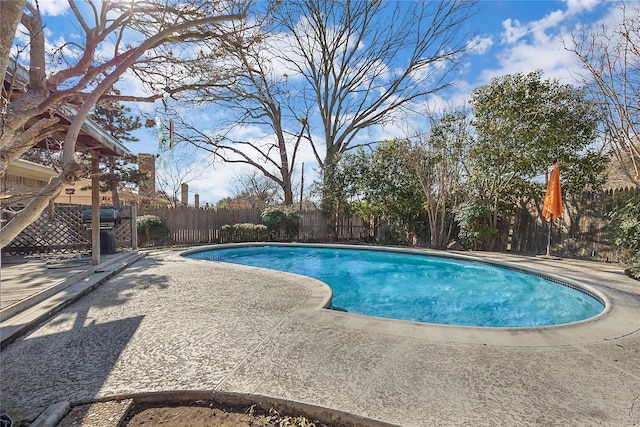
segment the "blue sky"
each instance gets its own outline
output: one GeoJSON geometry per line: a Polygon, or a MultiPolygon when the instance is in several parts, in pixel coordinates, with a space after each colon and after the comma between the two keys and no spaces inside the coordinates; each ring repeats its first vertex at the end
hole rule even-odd
{"type": "Polygon", "coordinates": [[[569,35],[571,30],[581,25],[588,25],[607,18],[609,11],[619,3],[608,1],[604,2],[596,0],[542,1],[498,0],[479,2],[483,12],[472,21],[481,37],[491,41],[491,45],[486,52],[471,56],[473,74],[477,76],[476,85],[486,84],[490,77],[517,72],[525,72],[542,69],[547,77],[559,78],[567,83],[571,82],[571,73],[575,64],[572,57],[563,48],[562,39],[569,35]]]}
{"type": "MultiPolygon", "coordinates": [[[[473,89],[490,82],[492,77],[520,72],[526,73],[540,69],[543,73],[543,78],[557,78],[563,83],[575,83],[578,70],[574,57],[564,49],[563,44],[572,30],[581,26],[589,26],[615,19],[614,9],[619,1],[581,0],[550,1],[540,0],[480,0],[480,14],[473,18],[466,30],[476,34],[476,50],[466,58],[457,75],[458,85],[430,101],[435,105],[462,101],[473,89]]],[[[202,205],[206,202],[213,203],[224,197],[232,195],[237,177],[245,172],[241,169],[218,163],[213,167],[207,165],[204,153],[189,152],[189,158],[202,161],[193,168],[199,171],[187,177],[190,188],[190,202],[193,203],[193,194],[198,192],[202,205]]],[[[65,0],[39,0],[40,8],[51,15],[45,17],[45,23],[50,31],[49,40],[54,40],[64,32],[68,38],[72,38],[69,23],[71,15],[65,0]]],[[[155,154],[159,153],[156,136],[149,130],[145,128],[136,134],[142,141],[128,145],[134,153],[145,152],[155,154]]],[[[313,159],[310,153],[300,156],[300,162],[305,161],[305,182],[309,182],[315,175],[313,168],[313,159]]],[[[397,129],[379,129],[379,138],[398,136],[397,129]]],[[[169,163],[172,153],[164,152],[165,164],[169,163]]]]}

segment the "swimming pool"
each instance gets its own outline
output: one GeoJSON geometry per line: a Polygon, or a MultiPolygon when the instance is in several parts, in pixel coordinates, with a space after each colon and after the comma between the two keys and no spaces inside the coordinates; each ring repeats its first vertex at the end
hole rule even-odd
{"type": "Polygon", "coordinates": [[[448,258],[387,251],[322,247],[261,245],[208,250],[187,254],[189,258],[226,262],[259,267],[305,275],[326,282],[333,290],[332,307],[360,314],[411,321],[452,325],[502,327],[537,327],[570,323],[594,317],[605,309],[602,302],[573,286],[566,286],[539,276],[484,263],[464,261],[448,258]]]}

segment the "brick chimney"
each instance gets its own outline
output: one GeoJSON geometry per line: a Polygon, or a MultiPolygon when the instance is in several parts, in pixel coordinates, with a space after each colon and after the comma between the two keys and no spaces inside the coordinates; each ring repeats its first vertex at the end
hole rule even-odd
{"type": "Polygon", "coordinates": [[[188,184],[184,183],[182,183],[181,186],[181,203],[186,206],[188,206],[188,184]]]}
{"type": "Polygon", "coordinates": [[[154,202],[156,198],[156,194],[155,190],[156,186],[156,177],[155,158],[152,154],[140,153],[138,156],[138,164],[139,170],[144,172],[148,172],[148,179],[140,184],[139,195],[150,199],[154,202]]]}

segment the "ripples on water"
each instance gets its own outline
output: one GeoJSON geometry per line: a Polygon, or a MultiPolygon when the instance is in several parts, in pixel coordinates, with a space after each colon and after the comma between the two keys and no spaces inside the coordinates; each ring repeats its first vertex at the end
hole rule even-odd
{"type": "Polygon", "coordinates": [[[368,250],[301,247],[259,246],[211,250],[189,254],[190,258],[227,262],[301,274],[318,279],[328,284],[333,289],[333,306],[351,312],[367,315],[413,321],[453,325],[507,327],[525,327],[555,325],[573,322],[593,317],[605,308],[600,302],[581,292],[538,277],[503,268],[483,264],[430,256],[368,250]]]}

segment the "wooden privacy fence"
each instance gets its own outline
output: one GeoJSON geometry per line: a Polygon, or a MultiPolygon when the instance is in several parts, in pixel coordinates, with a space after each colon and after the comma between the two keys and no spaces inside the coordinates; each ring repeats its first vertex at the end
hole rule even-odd
{"type": "Polygon", "coordinates": [[[171,232],[173,242],[180,245],[216,243],[220,243],[220,230],[222,226],[244,223],[261,224],[261,210],[253,209],[213,209],[182,206],[175,208],[163,206],[145,208],[145,214],[157,216],[164,219],[171,232]]]}
{"type": "MultiPolygon", "coordinates": [[[[82,221],[82,212],[92,208],[88,206],[65,206],[56,204],[53,209],[45,210],[38,219],[24,230],[2,250],[2,255],[25,255],[37,253],[71,253],[91,251],[91,230],[86,229],[82,221]]],[[[133,244],[133,234],[135,223],[136,208],[132,205],[118,208],[122,222],[114,228],[116,248],[126,247],[131,248],[133,244]]]]}
{"type": "MultiPolygon", "coordinates": [[[[157,216],[164,219],[171,232],[174,243],[180,245],[221,243],[224,239],[221,235],[221,228],[226,225],[232,225],[245,223],[256,224],[262,224],[261,216],[262,210],[258,209],[242,209],[224,208],[220,209],[208,208],[198,208],[181,206],[176,208],[160,207],[147,207],[144,214],[157,216]]],[[[299,211],[299,230],[296,241],[304,241],[324,242],[336,238],[329,226],[325,216],[320,210],[310,210],[306,211],[299,211]]],[[[355,216],[341,217],[336,230],[338,240],[366,240],[370,233],[363,219],[355,216]]]]}
{"type": "MultiPolygon", "coordinates": [[[[551,250],[553,255],[586,259],[620,261],[625,254],[608,243],[606,232],[608,216],[615,206],[617,196],[639,194],[639,189],[624,189],[599,193],[588,193],[575,197],[565,197],[565,213],[553,224],[551,236],[551,250]]],[[[56,205],[54,210],[46,210],[39,219],[28,227],[1,252],[5,254],[57,253],[91,251],[91,234],[82,223],[82,212],[91,207],[56,205]]],[[[212,244],[235,239],[221,234],[222,227],[240,224],[261,224],[261,209],[224,209],[181,207],[146,207],[144,213],[157,216],[164,219],[170,230],[173,244],[184,245],[212,244]]],[[[548,225],[541,217],[542,202],[537,201],[501,221],[498,250],[529,254],[546,254],[548,225]]],[[[312,242],[349,241],[375,241],[377,231],[368,221],[356,216],[342,216],[330,222],[320,210],[299,211],[299,229],[296,240],[312,242]]],[[[119,208],[122,221],[115,229],[116,247],[132,247],[135,228],[136,207],[128,206],[119,208]]],[[[428,232],[421,241],[429,242],[428,232]]],[[[281,233],[275,239],[284,239],[281,233]]]]}
{"type": "MultiPolygon", "coordinates": [[[[608,216],[615,206],[616,196],[639,194],[639,189],[620,189],[598,193],[587,193],[577,196],[565,197],[564,203],[565,213],[553,223],[551,237],[551,254],[559,256],[608,261],[620,261],[625,253],[610,244],[607,238],[606,227],[609,221],[608,216]]],[[[220,233],[221,226],[242,223],[261,224],[260,209],[224,209],[181,207],[176,209],[165,207],[148,208],[147,213],[164,218],[172,233],[174,243],[183,245],[220,243],[223,239],[220,233]]],[[[546,254],[549,225],[541,217],[542,202],[533,201],[528,206],[501,220],[499,244],[495,249],[499,251],[529,254],[546,254]]],[[[342,216],[334,221],[329,221],[321,211],[316,210],[298,211],[300,217],[297,241],[321,242],[338,241],[375,241],[377,230],[371,227],[368,221],[356,216],[342,216]]],[[[428,229],[422,241],[429,242],[428,229]]]]}
{"type": "MultiPolygon", "coordinates": [[[[564,213],[558,220],[554,221],[551,227],[551,253],[557,256],[619,262],[625,255],[624,251],[611,245],[607,237],[607,232],[606,228],[609,222],[609,215],[613,210],[618,202],[619,196],[631,196],[640,194],[640,189],[618,189],[595,193],[584,193],[576,197],[565,197],[564,204],[564,213]]],[[[534,254],[545,254],[549,235],[549,224],[543,220],[541,215],[542,203],[537,203],[515,213],[503,230],[503,235],[508,236],[503,240],[505,244],[497,250],[534,254]]]]}

